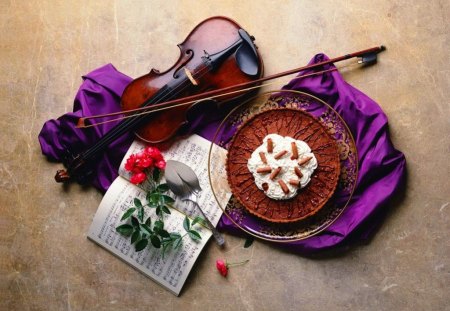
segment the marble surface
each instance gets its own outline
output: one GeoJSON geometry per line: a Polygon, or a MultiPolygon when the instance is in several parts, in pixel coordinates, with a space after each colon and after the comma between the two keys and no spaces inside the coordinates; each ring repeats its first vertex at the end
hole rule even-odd
{"type": "Polygon", "coordinates": [[[0,1],[0,105],[5,113],[0,116],[0,310],[350,310],[450,310],[450,188],[449,184],[450,120],[449,90],[450,86],[449,44],[450,38],[450,3],[446,1],[219,1],[55,1],[51,0],[13,1],[0,1]],[[405,153],[408,164],[408,180],[405,194],[391,202],[391,212],[370,243],[312,259],[284,252],[268,244],[257,241],[248,249],[243,248],[244,240],[227,235],[228,249],[220,250],[213,242],[207,245],[178,298],[86,239],[87,231],[102,195],[94,189],[71,185],[65,188],[54,182],[53,177],[60,164],[47,162],[40,152],[37,136],[44,122],[71,110],[73,98],[81,81],[80,76],[106,63],[112,63],[121,71],[136,78],[154,67],[162,70],[171,66],[178,56],[177,45],[199,21],[214,15],[224,15],[235,19],[256,38],[265,63],[266,75],[305,64],[317,51],[335,56],[381,44],[388,46],[377,65],[366,69],[344,69],[345,79],[380,103],[389,118],[391,134],[396,147],[405,153]],[[251,258],[245,266],[233,268],[226,280],[217,273],[213,264],[218,257],[233,261],[251,258]]]}

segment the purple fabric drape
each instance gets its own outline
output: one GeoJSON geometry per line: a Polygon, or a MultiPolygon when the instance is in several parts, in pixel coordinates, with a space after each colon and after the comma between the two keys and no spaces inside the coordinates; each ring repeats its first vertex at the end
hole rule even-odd
{"type": "MultiPolygon", "coordinates": [[[[404,155],[393,146],[389,136],[387,118],[379,106],[371,99],[344,81],[339,72],[335,71],[302,79],[295,78],[283,88],[303,91],[319,97],[335,109],[346,122],[354,136],[360,161],[359,177],[353,197],[343,214],[326,230],[315,236],[297,242],[274,244],[300,254],[310,254],[344,244],[349,240],[364,240],[373,232],[380,220],[379,215],[386,210],[388,202],[403,184],[406,167],[404,155]]],[[[60,161],[66,149],[74,149],[83,150],[82,146],[89,146],[110,129],[111,123],[88,132],[74,128],[77,120],[81,116],[118,111],[120,96],[131,79],[118,71],[111,65],[106,65],[86,75],[75,99],[73,112],[66,114],[55,120],[50,120],[46,122],[39,136],[42,152],[51,160],[60,161]]],[[[117,168],[132,140],[132,135],[124,135],[109,147],[96,168],[96,173],[92,185],[104,192],[117,176],[117,168]]],[[[195,131],[211,141],[218,125],[218,120],[208,120],[206,124],[194,123],[200,126],[195,131]]],[[[240,234],[240,230],[224,215],[218,225],[224,231],[240,234]]],[[[317,54],[310,63],[328,59],[324,54],[317,54]]],[[[327,69],[334,65],[326,65],[327,69]]]]}
{"type": "MultiPolygon", "coordinates": [[[[91,72],[83,77],[83,82],[76,95],[73,107],[73,112],[64,115],[55,120],[50,120],[45,123],[39,135],[39,140],[43,154],[49,159],[53,161],[61,161],[68,150],[72,152],[76,150],[85,150],[87,146],[91,146],[114,126],[114,123],[107,123],[101,126],[91,128],[87,130],[74,128],[77,122],[80,117],[120,111],[119,100],[125,88],[133,79],[119,72],[110,64],[91,72]]],[[[125,134],[109,146],[103,154],[95,170],[91,185],[104,192],[118,175],[118,168],[125,154],[134,138],[133,134],[125,134]]]]}

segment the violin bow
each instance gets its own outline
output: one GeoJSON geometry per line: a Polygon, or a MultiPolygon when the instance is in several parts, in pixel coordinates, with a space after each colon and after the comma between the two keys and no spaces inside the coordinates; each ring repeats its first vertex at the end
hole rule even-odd
{"type": "MultiPolygon", "coordinates": [[[[273,83],[262,84],[262,82],[275,79],[303,71],[316,69],[329,64],[333,64],[360,56],[358,63],[365,66],[377,63],[377,54],[387,49],[382,45],[352,53],[347,54],[320,62],[300,67],[264,77],[248,82],[238,84],[223,88],[168,101],[150,106],[137,108],[130,110],[91,116],[81,117],[78,121],[77,128],[85,128],[97,126],[103,124],[141,115],[169,109],[194,103],[201,100],[207,100],[242,92],[261,87],[266,86],[273,83]],[[128,114],[133,113],[132,115],[124,116],[101,122],[90,124],[85,123],[86,120],[108,117],[118,115],[128,114]]],[[[304,78],[338,70],[340,68],[331,68],[295,77],[298,78],[304,78]]]]}

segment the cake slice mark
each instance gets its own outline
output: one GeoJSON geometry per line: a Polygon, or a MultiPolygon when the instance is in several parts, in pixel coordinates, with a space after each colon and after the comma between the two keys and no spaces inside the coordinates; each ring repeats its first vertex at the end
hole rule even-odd
{"type": "Polygon", "coordinates": [[[291,218],[293,213],[293,202],[290,202],[288,205],[288,211],[287,218],[291,218]]]}
{"type": "MultiPolygon", "coordinates": [[[[331,143],[324,144],[316,148],[314,148],[315,153],[316,152],[320,152],[319,151],[329,147],[333,145],[333,143],[329,142],[331,143]]],[[[311,149],[313,149],[312,147],[311,149]]]]}

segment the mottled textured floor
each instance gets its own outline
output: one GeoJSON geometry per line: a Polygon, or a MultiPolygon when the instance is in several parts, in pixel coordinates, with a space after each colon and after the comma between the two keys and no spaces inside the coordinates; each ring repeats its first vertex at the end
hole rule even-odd
{"type": "Polygon", "coordinates": [[[0,104],[4,113],[0,118],[0,310],[435,310],[450,310],[450,245],[449,241],[450,217],[449,155],[450,149],[450,59],[450,6],[448,1],[222,1],[218,2],[202,1],[0,1],[0,104]],[[318,51],[333,56],[381,44],[388,46],[377,65],[364,70],[345,70],[344,77],[352,84],[377,101],[389,117],[391,134],[396,147],[405,153],[408,163],[408,179],[406,193],[392,202],[392,211],[370,243],[318,259],[309,259],[281,251],[269,244],[258,242],[244,250],[242,239],[227,236],[229,247],[223,252],[210,242],[192,272],[180,297],[176,297],[87,240],[86,233],[102,196],[95,190],[72,185],[66,189],[52,180],[58,164],[47,162],[40,152],[37,136],[44,122],[71,110],[73,98],[81,81],[80,76],[107,63],[113,63],[120,71],[137,78],[153,67],[163,70],[171,66],[178,56],[177,45],[199,21],[214,15],[225,15],[234,19],[255,36],[265,63],[266,75],[304,64],[318,51]],[[252,258],[247,265],[234,269],[226,280],[215,271],[214,263],[217,258],[232,260],[252,258]]]}

